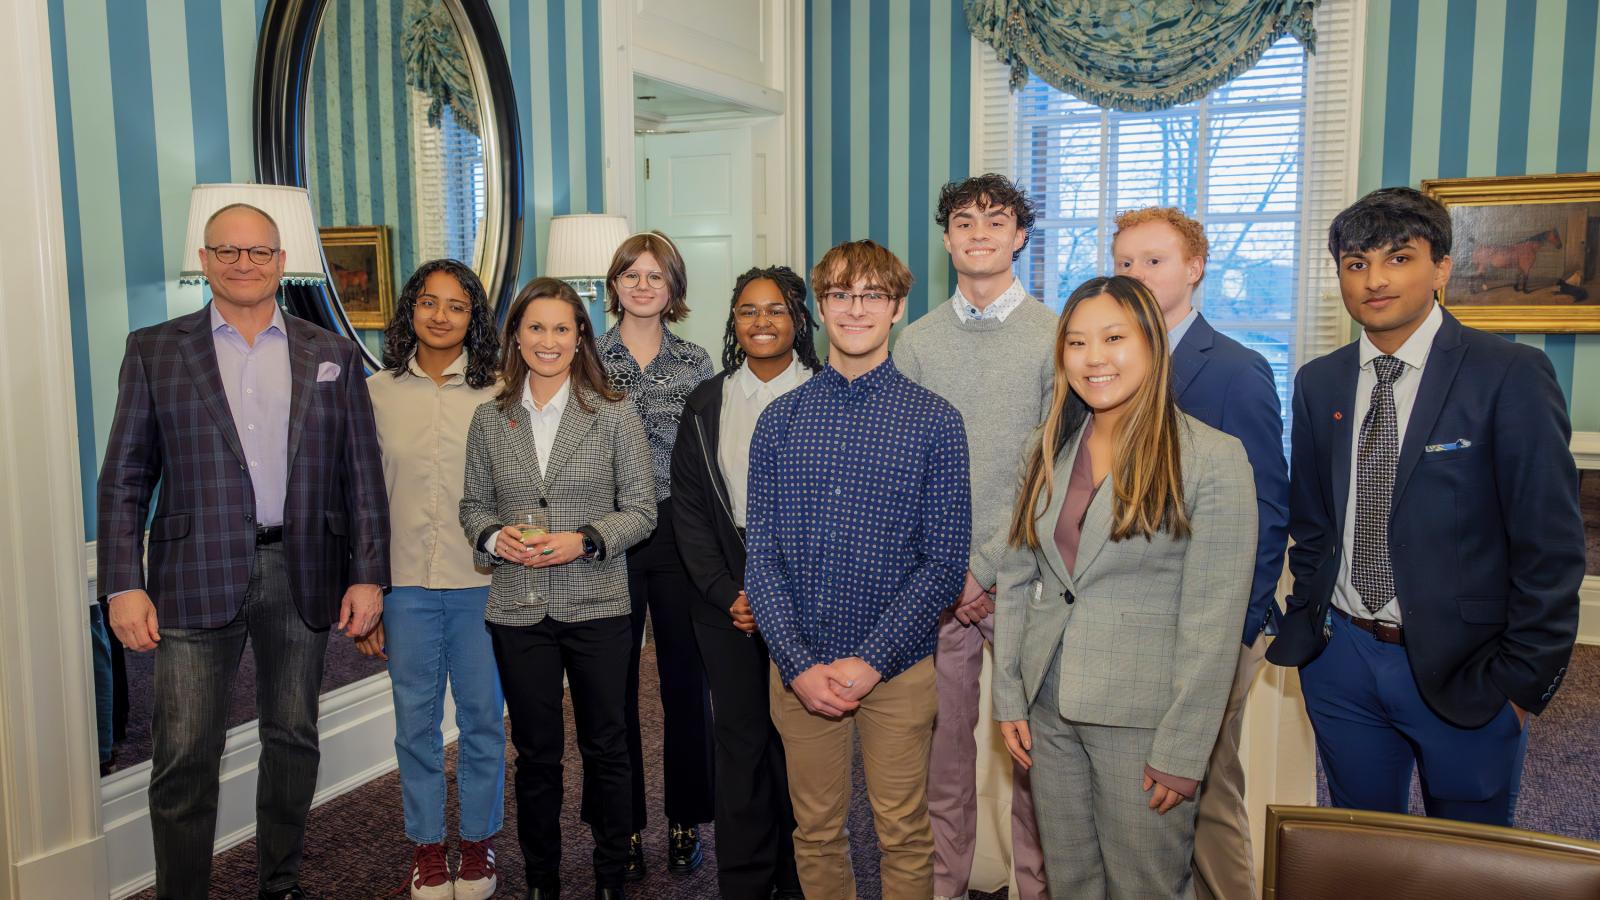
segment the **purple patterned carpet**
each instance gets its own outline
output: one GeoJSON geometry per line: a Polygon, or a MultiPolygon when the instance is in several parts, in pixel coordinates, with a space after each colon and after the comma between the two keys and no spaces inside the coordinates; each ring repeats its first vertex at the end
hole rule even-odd
{"type": "MultiPolygon", "coordinates": [[[[1578,647],[1563,688],[1531,732],[1517,825],[1529,829],[1600,840],[1600,801],[1574,786],[1600,781],[1600,647],[1578,647]]],[[[311,814],[302,884],[316,898],[361,898],[402,897],[411,852],[402,831],[398,776],[392,773],[315,810],[311,814]]],[[[649,878],[630,888],[630,896],[655,900],[698,900],[715,897],[715,829],[706,827],[706,864],[690,876],[674,877],[665,871],[665,822],[657,804],[645,837],[649,878]]],[[[578,821],[577,795],[580,772],[569,711],[567,726],[567,807],[563,815],[563,895],[580,898],[592,895],[587,832],[578,821]]],[[[856,799],[849,815],[860,900],[879,899],[877,855],[859,756],[855,765],[856,799]]],[[[254,842],[249,842],[216,857],[212,897],[246,900],[255,896],[254,842]]],[[[508,781],[508,817],[497,843],[501,872],[500,897],[520,897],[525,892],[508,781]]],[[[646,760],[660,759],[661,737],[653,660],[641,664],[646,760]]],[[[650,796],[660,798],[660,768],[646,773],[650,796]]],[[[447,764],[453,772],[455,750],[451,747],[447,764]]],[[[455,816],[455,799],[452,792],[448,815],[455,816]]],[[[996,900],[1007,893],[974,896],[996,900]]],[[[153,898],[153,890],[137,896],[153,898]]]]}

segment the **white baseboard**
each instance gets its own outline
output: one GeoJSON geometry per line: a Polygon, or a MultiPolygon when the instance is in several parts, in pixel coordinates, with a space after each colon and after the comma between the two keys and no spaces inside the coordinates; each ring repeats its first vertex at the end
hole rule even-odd
{"type": "Polygon", "coordinates": [[[17,894],[18,898],[49,897],[102,897],[107,895],[107,871],[105,857],[105,837],[97,836],[91,839],[46,855],[18,862],[15,867],[17,894]]]}
{"type": "MultiPolygon", "coordinates": [[[[395,733],[391,690],[388,675],[377,675],[326,694],[321,699],[319,721],[321,760],[313,806],[319,806],[396,768],[393,740],[395,733]]],[[[102,785],[106,850],[109,861],[110,898],[118,900],[151,886],[155,879],[151,826],[148,810],[149,762],[109,776],[102,785]]],[[[255,789],[260,747],[256,721],[233,728],[227,736],[221,768],[215,852],[220,853],[252,838],[255,828],[255,789]]],[[[456,740],[453,704],[447,697],[444,737],[447,743],[456,740]]]]}
{"type": "Polygon", "coordinates": [[[1600,645],[1600,576],[1587,576],[1580,590],[1580,621],[1577,641],[1581,644],[1600,645]]]}

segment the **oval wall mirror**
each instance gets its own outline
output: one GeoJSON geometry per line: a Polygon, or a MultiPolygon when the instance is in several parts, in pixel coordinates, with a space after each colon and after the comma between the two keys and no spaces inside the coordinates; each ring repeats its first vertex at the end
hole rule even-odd
{"type": "Polygon", "coordinates": [[[510,301],[520,256],[523,198],[519,132],[509,66],[486,0],[272,0],[263,18],[256,73],[257,170],[260,181],[308,187],[321,236],[328,283],[325,287],[284,286],[290,311],[358,340],[375,366],[381,353],[381,334],[405,280],[423,261],[454,257],[474,267],[497,308],[510,301]]]}

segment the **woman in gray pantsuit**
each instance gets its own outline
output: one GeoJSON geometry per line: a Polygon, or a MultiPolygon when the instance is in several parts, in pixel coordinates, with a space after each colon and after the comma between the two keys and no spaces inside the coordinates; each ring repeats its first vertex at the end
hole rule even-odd
{"type": "Polygon", "coordinates": [[[998,579],[993,694],[995,713],[1013,757],[1030,771],[1051,898],[1189,897],[1195,804],[1232,681],[1257,542],[1252,471],[1239,441],[1178,412],[1171,389],[1168,341],[1159,307],[1147,288],[1128,277],[1094,278],[1072,292],[1057,328],[1054,404],[1025,462],[1023,485],[998,579]]]}

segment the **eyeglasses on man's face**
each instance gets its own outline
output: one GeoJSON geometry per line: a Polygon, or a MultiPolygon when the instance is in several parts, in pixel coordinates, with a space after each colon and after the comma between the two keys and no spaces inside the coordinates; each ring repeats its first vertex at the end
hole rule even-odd
{"type": "Polygon", "coordinates": [[[619,283],[628,288],[636,288],[640,286],[641,281],[651,289],[660,289],[667,283],[664,276],[659,270],[641,274],[635,270],[622,273],[618,278],[619,283]]]}
{"type": "Polygon", "coordinates": [[[752,305],[742,305],[734,308],[734,315],[741,320],[748,322],[753,321],[760,317],[765,316],[768,320],[775,321],[789,318],[790,314],[788,308],[785,304],[773,304],[763,307],[759,307],[752,305]]]}
{"type": "Polygon", "coordinates": [[[206,249],[211,252],[218,262],[227,265],[235,264],[239,259],[241,254],[247,255],[251,262],[257,265],[268,265],[281,250],[264,246],[257,246],[246,248],[241,248],[230,245],[221,245],[215,246],[207,245],[206,249]]]}
{"type": "Polygon", "coordinates": [[[867,312],[878,313],[886,311],[895,298],[889,294],[881,291],[852,292],[840,290],[831,290],[823,293],[823,299],[828,309],[834,312],[845,312],[853,307],[855,300],[859,299],[867,312]]]}

